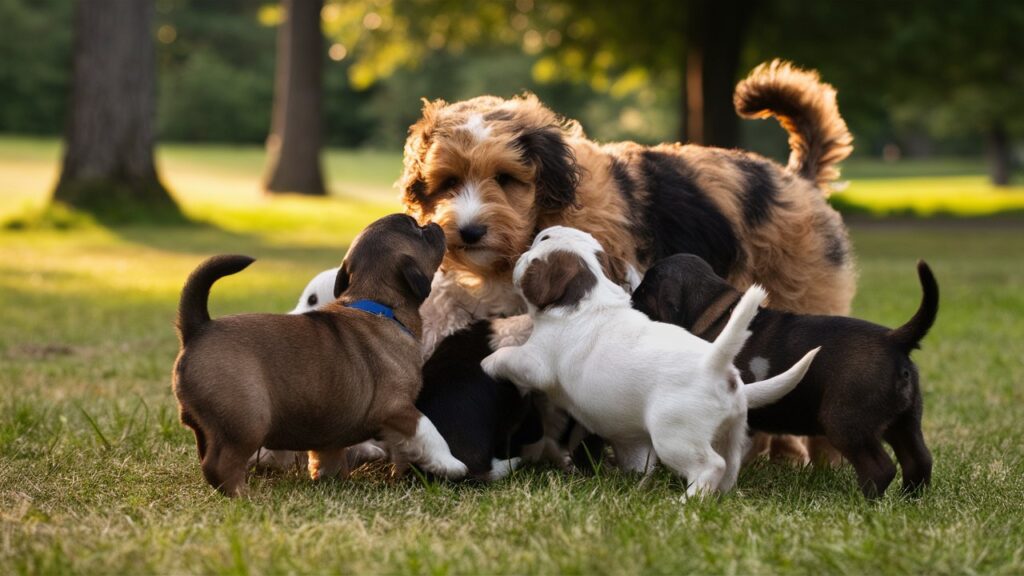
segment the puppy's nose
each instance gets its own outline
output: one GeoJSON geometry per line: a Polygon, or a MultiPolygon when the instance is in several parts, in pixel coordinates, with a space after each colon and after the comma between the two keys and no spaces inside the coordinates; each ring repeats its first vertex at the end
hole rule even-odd
{"type": "Polygon", "coordinates": [[[488,229],[486,225],[475,224],[462,227],[459,228],[459,232],[462,239],[466,244],[474,244],[481,240],[486,234],[488,229]]]}

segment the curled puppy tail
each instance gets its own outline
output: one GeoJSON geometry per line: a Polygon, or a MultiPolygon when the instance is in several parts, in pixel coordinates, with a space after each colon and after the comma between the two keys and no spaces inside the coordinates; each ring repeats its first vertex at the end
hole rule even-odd
{"type": "Polygon", "coordinates": [[[788,133],[791,152],[788,166],[789,170],[813,182],[824,191],[828,191],[828,185],[840,176],[836,165],[852,153],[852,136],[839,112],[836,102],[836,90],[830,85],[822,82],[817,72],[800,69],[788,62],[777,59],[760,65],[738,84],[734,96],[734,105],[740,117],[761,119],[774,115],[788,133]]]}
{"type": "Polygon", "coordinates": [[[724,329],[712,344],[712,350],[705,360],[705,367],[714,373],[722,373],[730,366],[743,347],[750,334],[748,327],[751,322],[758,312],[758,308],[764,301],[767,295],[766,291],[758,285],[753,285],[744,294],[737,304],[724,329]]]}
{"type": "Polygon", "coordinates": [[[768,379],[744,385],[743,389],[747,399],[748,409],[756,409],[776,402],[795,388],[806,374],[816,354],[820,351],[820,346],[810,351],[787,371],[783,373],[768,379]]]}
{"type": "Polygon", "coordinates": [[[192,339],[210,319],[208,308],[208,299],[210,290],[214,282],[223,277],[237,273],[249,266],[255,259],[242,255],[220,255],[209,258],[198,266],[191,274],[185,284],[180,297],[176,325],[182,347],[192,339]]]}
{"type": "Polygon", "coordinates": [[[919,348],[920,343],[935,322],[939,304],[939,288],[936,280],[929,266],[923,260],[919,260],[917,267],[919,278],[923,292],[921,304],[912,318],[905,324],[889,332],[889,336],[901,350],[908,354],[914,349],[919,348]]]}

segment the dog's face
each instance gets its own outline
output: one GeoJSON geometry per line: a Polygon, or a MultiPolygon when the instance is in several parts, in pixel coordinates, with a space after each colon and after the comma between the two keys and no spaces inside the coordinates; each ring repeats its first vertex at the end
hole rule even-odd
{"type": "Polygon", "coordinates": [[[399,183],[408,213],[422,223],[435,222],[443,227],[448,247],[447,262],[454,267],[468,270],[484,276],[508,269],[528,246],[540,215],[563,210],[573,203],[580,175],[573,151],[565,139],[581,134],[577,124],[565,122],[531,95],[508,99],[486,96],[450,105],[442,101],[425,102],[422,119],[411,127],[404,151],[404,171],[399,183]]]}
{"type": "Polygon", "coordinates": [[[392,214],[375,221],[362,231],[353,242],[338,272],[334,285],[333,293],[336,299],[345,291],[358,286],[368,294],[379,294],[385,303],[396,304],[386,299],[409,299],[418,305],[426,298],[430,290],[431,279],[442,261],[445,251],[444,233],[438,225],[432,223],[421,227],[412,217],[401,214],[392,214]]]}
{"type": "Polygon", "coordinates": [[[520,257],[516,264],[513,275],[513,281],[531,307],[540,311],[558,307],[574,308],[587,299],[599,284],[616,296],[625,296],[625,291],[608,278],[609,272],[615,261],[607,256],[599,242],[592,235],[577,229],[561,226],[553,226],[538,233],[529,250],[520,257]]]}
{"type": "Polygon", "coordinates": [[[300,297],[295,308],[288,313],[290,314],[300,314],[315,310],[329,303],[334,301],[334,288],[339,269],[338,267],[325,270],[316,275],[307,285],[300,297]]]}
{"type": "Polygon", "coordinates": [[[677,254],[658,261],[647,271],[640,285],[632,296],[634,307],[656,321],[672,323],[692,331],[699,319],[706,315],[708,308],[717,304],[727,307],[733,305],[741,297],[740,293],[714,273],[709,264],[699,257],[691,254],[677,254]]]}

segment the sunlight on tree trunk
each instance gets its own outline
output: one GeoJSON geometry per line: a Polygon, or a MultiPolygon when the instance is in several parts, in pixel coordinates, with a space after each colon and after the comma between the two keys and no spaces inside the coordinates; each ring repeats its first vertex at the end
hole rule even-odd
{"type": "Polygon", "coordinates": [[[731,148],[739,145],[739,121],[732,104],[740,57],[752,6],[751,0],[696,0],[690,4],[688,14],[688,30],[683,89],[680,94],[686,103],[680,108],[685,112],[680,131],[690,143],[731,148]]]}
{"type": "Polygon", "coordinates": [[[987,136],[989,169],[992,185],[1004,187],[1009,185],[1012,168],[1012,149],[1006,129],[998,120],[991,126],[987,136]]]}
{"type": "Polygon", "coordinates": [[[266,144],[269,161],[265,187],[268,192],[289,192],[316,195],[326,195],[320,163],[320,153],[322,137],[322,87],[323,39],[320,20],[323,0],[284,0],[285,21],[279,26],[274,101],[271,131],[266,144]]]}
{"type": "Polygon", "coordinates": [[[73,81],[62,171],[53,199],[94,214],[101,220],[116,221],[180,218],[180,212],[157,175],[153,156],[156,97],[155,54],[153,36],[154,2],[145,0],[79,0],[75,5],[74,29],[73,81]]]}

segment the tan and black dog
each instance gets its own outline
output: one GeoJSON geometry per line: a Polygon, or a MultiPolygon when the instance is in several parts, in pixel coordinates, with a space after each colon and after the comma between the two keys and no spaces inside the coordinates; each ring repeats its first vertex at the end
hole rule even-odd
{"type": "MultiPolygon", "coordinates": [[[[861,320],[835,316],[801,315],[762,308],[749,327],[752,335],[735,361],[746,383],[780,373],[810,347],[821,346],[821,350],[807,374],[795,389],[776,403],[749,411],[748,424],[754,430],[775,433],[825,436],[855,467],[861,491],[869,498],[881,496],[896,475],[896,469],[881,443],[883,439],[891,445],[902,469],[904,492],[915,492],[931,482],[932,458],[921,432],[922,402],[917,368],[909,356],[932,327],[938,311],[939,289],[931,270],[922,260],[917,269],[924,296],[914,316],[902,327],[891,329],[861,320]]],[[[654,320],[676,324],[707,340],[715,339],[742,295],[712,271],[712,267],[696,255],[680,254],[663,259],[650,268],[633,296],[634,306],[654,320]]]]}
{"type": "Polygon", "coordinates": [[[177,321],[181,347],[173,372],[174,390],[180,405],[181,421],[195,432],[203,474],[208,482],[228,496],[244,491],[247,459],[260,447],[310,451],[310,474],[314,479],[347,473],[344,448],[375,437],[383,440],[402,456],[433,473],[455,479],[466,475],[466,466],[451,455],[447,443],[414,404],[421,387],[421,321],[417,310],[430,291],[430,280],[443,258],[445,246],[443,231],[435,224],[421,227],[409,216],[394,214],[370,224],[353,243],[338,274],[335,286],[337,301],[320,310],[300,315],[270,314],[242,314],[211,320],[206,307],[210,289],[216,279],[244,270],[254,259],[244,256],[216,256],[203,263],[191,274],[182,292],[177,321]]]}

